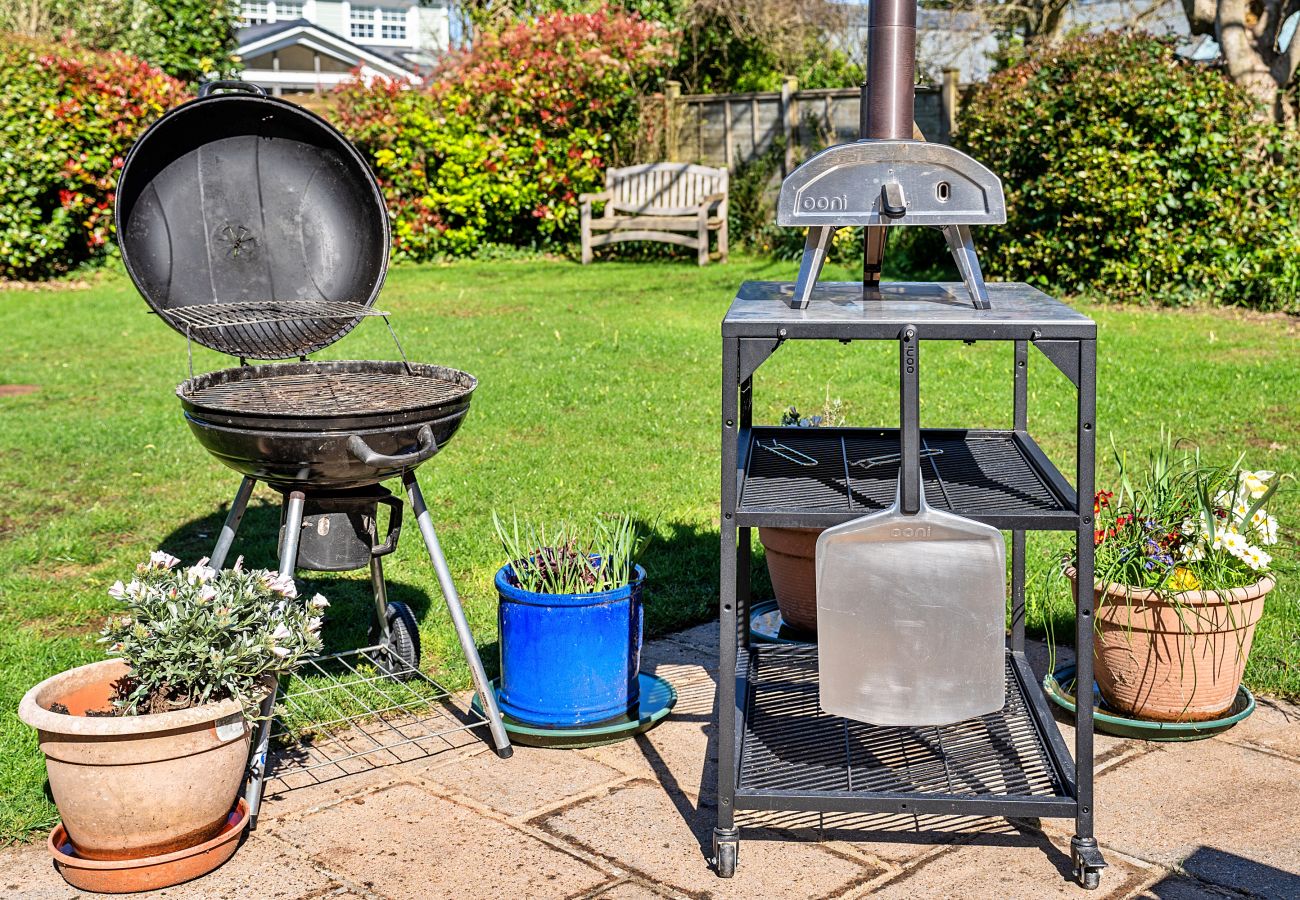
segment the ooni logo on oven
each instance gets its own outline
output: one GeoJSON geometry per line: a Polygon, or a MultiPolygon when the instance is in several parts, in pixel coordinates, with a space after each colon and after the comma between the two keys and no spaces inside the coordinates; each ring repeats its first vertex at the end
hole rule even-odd
{"type": "Polygon", "coordinates": [[[843,211],[847,210],[847,194],[843,194],[836,196],[804,196],[801,201],[802,210],[806,212],[843,211]]]}

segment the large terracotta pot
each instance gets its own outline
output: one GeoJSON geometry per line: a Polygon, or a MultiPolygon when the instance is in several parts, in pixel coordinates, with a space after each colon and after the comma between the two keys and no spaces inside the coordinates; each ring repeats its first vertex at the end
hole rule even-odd
{"type": "Polygon", "coordinates": [[[87,717],[84,712],[109,707],[113,683],[129,671],[122,660],[108,660],[68,670],[36,685],[21,699],[19,718],[38,731],[40,748],[45,755],[50,788],[68,836],[80,857],[96,860],[120,860],[162,854],[197,845],[219,834],[240,790],[248,755],[251,730],[238,702],[228,701],[162,714],[116,717],[87,717]],[[67,706],[70,714],[49,711],[54,702],[67,706]]]}
{"type": "Polygon", "coordinates": [[[817,619],[815,551],[817,540],[823,529],[782,527],[759,527],[759,539],[765,549],[766,561],[776,600],[784,622],[791,627],[815,634],[817,619]]]}
{"type": "MultiPolygon", "coordinates": [[[[1252,585],[1222,592],[1184,591],[1165,599],[1151,590],[1112,584],[1095,586],[1094,668],[1097,684],[1106,703],[1116,711],[1143,720],[1169,722],[1207,721],[1223,716],[1235,700],[1267,593],[1275,586],[1271,577],[1266,576],[1252,585]]],[[[1071,567],[1067,571],[1077,599],[1076,571],[1071,567]]]]}

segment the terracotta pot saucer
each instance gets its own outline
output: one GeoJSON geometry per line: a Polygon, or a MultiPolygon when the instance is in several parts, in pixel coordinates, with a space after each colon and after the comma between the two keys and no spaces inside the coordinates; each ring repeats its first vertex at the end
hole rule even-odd
{"type": "Polygon", "coordinates": [[[100,893],[127,893],[154,890],[175,885],[207,874],[226,862],[235,852],[249,819],[247,802],[241,797],[220,831],[214,838],[193,847],[161,855],[123,860],[92,860],[79,857],[73,848],[62,823],[55,826],[48,840],[48,848],[60,873],[69,884],[83,890],[100,893]]]}

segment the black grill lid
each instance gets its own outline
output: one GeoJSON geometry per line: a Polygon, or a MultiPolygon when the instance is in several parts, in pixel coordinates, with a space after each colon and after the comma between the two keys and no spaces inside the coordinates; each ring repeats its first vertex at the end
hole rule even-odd
{"type": "Polygon", "coordinates": [[[203,345],[228,354],[257,359],[282,359],[305,355],[337,341],[369,314],[386,274],[390,231],[383,197],[371,171],[354,147],[324,120],[294,104],[264,95],[260,88],[239,82],[219,82],[202,87],[199,98],[171,110],[141,136],[128,154],[118,185],[116,216],[120,247],[127,271],[151,308],[176,330],[203,345]],[[212,93],[218,87],[240,93],[212,93]]]}

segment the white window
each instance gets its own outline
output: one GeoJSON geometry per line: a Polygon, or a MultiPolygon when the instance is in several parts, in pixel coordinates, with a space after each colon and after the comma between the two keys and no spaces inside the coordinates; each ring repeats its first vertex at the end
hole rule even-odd
{"type": "Polygon", "coordinates": [[[277,21],[292,21],[304,17],[304,2],[287,2],[287,0],[275,0],[275,17],[277,21]]]}
{"type": "Polygon", "coordinates": [[[265,0],[244,0],[241,6],[241,12],[240,21],[243,26],[261,25],[272,21],[270,8],[270,4],[265,0]]]}
{"type": "Polygon", "coordinates": [[[375,38],[375,29],[376,7],[352,5],[350,9],[350,34],[352,38],[371,39],[375,38]]]}
{"type": "Polygon", "coordinates": [[[388,41],[405,41],[407,37],[406,11],[401,9],[381,9],[381,39],[388,41]]]}

